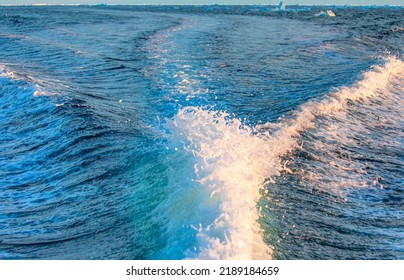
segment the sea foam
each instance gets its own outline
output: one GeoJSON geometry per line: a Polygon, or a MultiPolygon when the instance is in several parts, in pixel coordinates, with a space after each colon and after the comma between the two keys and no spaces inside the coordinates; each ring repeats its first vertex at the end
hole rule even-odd
{"type": "Polygon", "coordinates": [[[272,257],[272,248],[263,241],[262,232],[258,223],[259,215],[257,203],[266,182],[274,180],[281,172],[287,170],[282,158],[299,147],[299,137],[302,131],[314,128],[316,117],[329,116],[346,109],[348,100],[355,101],[364,100],[380,94],[388,94],[388,89],[391,85],[403,87],[404,62],[398,58],[389,56],[383,66],[376,66],[364,73],[359,81],[348,87],[342,87],[327,95],[323,99],[309,102],[300,107],[292,117],[286,118],[277,123],[268,123],[251,127],[243,124],[241,120],[225,112],[211,110],[199,107],[187,107],[180,110],[173,120],[167,120],[167,128],[172,146],[178,153],[183,152],[186,157],[180,157],[184,168],[173,172],[169,188],[172,192],[166,198],[171,203],[161,204],[169,222],[166,231],[173,231],[186,226],[190,231],[186,231],[185,238],[191,233],[195,240],[194,247],[185,251],[185,257],[201,259],[268,259],[272,257]],[[187,175],[180,176],[178,172],[194,173],[191,179],[183,180],[187,175]]]}

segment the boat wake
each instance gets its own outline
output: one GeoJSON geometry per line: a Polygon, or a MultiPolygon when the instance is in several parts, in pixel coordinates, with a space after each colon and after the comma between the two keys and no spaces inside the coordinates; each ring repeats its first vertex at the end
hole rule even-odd
{"type": "MultiPolygon", "coordinates": [[[[305,149],[300,136],[302,132],[316,129],[319,120],[323,117],[332,117],[346,112],[351,103],[367,103],[376,97],[393,98],[402,91],[404,63],[399,58],[389,57],[383,66],[375,66],[363,75],[359,81],[348,87],[341,87],[321,100],[311,101],[300,107],[293,116],[283,119],[277,123],[268,123],[251,127],[243,124],[241,120],[224,112],[211,110],[201,107],[187,107],[180,110],[173,120],[167,120],[167,129],[170,133],[170,149],[176,153],[175,160],[182,162],[181,168],[171,173],[166,203],[161,204],[158,213],[164,213],[164,219],[169,220],[166,231],[177,231],[181,228],[188,228],[183,233],[183,239],[195,238],[195,246],[188,248],[184,242],[184,258],[211,259],[266,259],[272,257],[272,248],[263,241],[261,228],[258,222],[259,216],[257,202],[265,191],[266,184],[275,180],[281,173],[290,171],[287,166],[285,160],[295,149],[305,149]]],[[[179,234],[168,234],[178,239],[169,241],[168,247],[172,248],[177,246],[179,234]]]]}

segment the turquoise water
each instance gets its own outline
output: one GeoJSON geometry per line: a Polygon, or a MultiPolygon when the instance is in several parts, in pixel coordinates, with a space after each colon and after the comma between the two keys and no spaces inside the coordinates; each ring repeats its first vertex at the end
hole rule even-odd
{"type": "Polygon", "coordinates": [[[267,7],[241,6],[158,7],[146,6],[52,7],[0,7],[0,259],[268,259],[404,259],[403,167],[404,163],[403,92],[403,8],[337,8],[335,18],[314,16],[327,6],[275,13],[267,7]]]}

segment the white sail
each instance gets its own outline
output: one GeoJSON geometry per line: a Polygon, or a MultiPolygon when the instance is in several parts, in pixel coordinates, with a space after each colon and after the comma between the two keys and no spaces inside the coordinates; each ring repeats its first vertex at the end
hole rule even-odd
{"type": "Polygon", "coordinates": [[[335,17],[336,16],[334,12],[331,10],[327,10],[327,15],[330,17],[335,17]]]}

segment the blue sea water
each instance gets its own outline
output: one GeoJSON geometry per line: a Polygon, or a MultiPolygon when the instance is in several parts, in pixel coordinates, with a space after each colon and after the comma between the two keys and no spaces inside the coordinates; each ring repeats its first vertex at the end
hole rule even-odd
{"type": "Polygon", "coordinates": [[[396,259],[404,259],[404,61],[404,9],[395,7],[332,7],[337,17],[318,17],[314,15],[330,7],[292,8],[281,12],[258,6],[60,6],[28,7],[0,7],[0,259],[396,259]]]}

